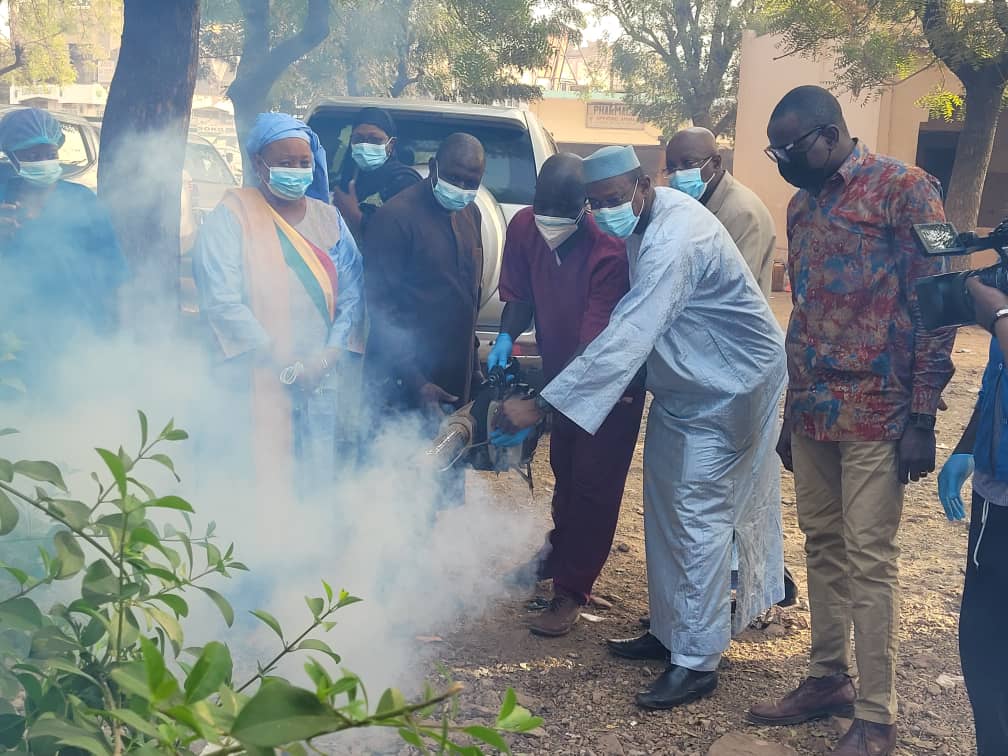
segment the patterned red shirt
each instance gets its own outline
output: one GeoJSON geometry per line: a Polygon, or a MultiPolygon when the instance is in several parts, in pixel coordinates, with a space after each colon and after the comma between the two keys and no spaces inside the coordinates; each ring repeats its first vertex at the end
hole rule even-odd
{"type": "Polygon", "coordinates": [[[898,440],[904,433],[910,412],[935,415],[942,391],[954,372],[950,356],[955,330],[927,333],[911,315],[916,307],[914,280],[944,271],[941,259],[922,256],[911,237],[911,224],[945,220],[938,181],[922,170],[873,153],[860,144],[817,196],[801,189],[791,200],[788,211],[789,269],[794,306],[786,338],[789,378],[786,413],[796,432],[819,441],[869,441],[898,440]]]}

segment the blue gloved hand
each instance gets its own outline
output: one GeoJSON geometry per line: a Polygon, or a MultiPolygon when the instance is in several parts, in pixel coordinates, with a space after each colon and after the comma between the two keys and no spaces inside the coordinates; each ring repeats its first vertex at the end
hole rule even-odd
{"type": "Polygon", "coordinates": [[[509,334],[503,332],[496,338],[495,343],[488,356],[488,372],[491,371],[496,367],[506,367],[511,358],[513,350],[513,340],[509,334]]]}
{"type": "Polygon", "coordinates": [[[965,509],[961,496],[961,491],[966,481],[974,473],[974,459],[972,454],[958,453],[950,456],[941,470],[938,477],[938,487],[939,497],[947,517],[951,521],[963,520],[965,516],[965,509]]]}
{"type": "Polygon", "coordinates": [[[514,434],[508,434],[499,429],[492,431],[489,438],[491,444],[500,447],[511,447],[523,444],[532,431],[532,427],[521,430],[514,434]]]}

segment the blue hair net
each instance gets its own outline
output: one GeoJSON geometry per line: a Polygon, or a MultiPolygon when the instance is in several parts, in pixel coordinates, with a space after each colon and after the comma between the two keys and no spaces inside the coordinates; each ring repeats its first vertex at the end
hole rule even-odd
{"type": "Polygon", "coordinates": [[[54,145],[58,148],[64,144],[65,137],[59,123],[48,111],[36,108],[25,108],[9,112],[0,121],[0,149],[9,156],[13,152],[44,144],[54,145]]]}
{"type": "Polygon", "coordinates": [[[259,154],[269,143],[288,138],[298,138],[308,142],[314,157],[314,170],[313,181],[306,194],[327,203],[330,202],[326,155],[318,137],[305,123],[287,114],[281,113],[261,113],[257,117],[246,141],[246,150],[249,156],[259,154]]]}

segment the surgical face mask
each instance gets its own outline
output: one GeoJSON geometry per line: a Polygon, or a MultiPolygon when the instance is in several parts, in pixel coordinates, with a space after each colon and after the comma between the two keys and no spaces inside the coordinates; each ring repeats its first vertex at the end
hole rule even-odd
{"type": "Polygon", "coordinates": [[[291,201],[301,199],[313,182],[314,174],[313,168],[287,168],[266,166],[269,171],[269,180],[267,186],[270,192],[278,198],[291,201]]]}
{"type": "Polygon", "coordinates": [[[707,190],[710,181],[704,181],[701,176],[702,169],[709,163],[711,158],[709,158],[703,165],[694,168],[679,170],[672,174],[669,178],[669,185],[670,187],[686,194],[697,200],[701,198],[707,190]]]}
{"type": "Polygon", "coordinates": [[[584,212],[582,212],[576,219],[536,214],[535,221],[538,231],[551,250],[556,250],[576,232],[584,212]]]}
{"type": "Polygon", "coordinates": [[[455,186],[437,175],[433,190],[434,196],[440,205],[446,210],[450,212],[462,210],[475,200],[477,190],[468,190],[455,186]]]}
{"type": "Polygon", "coordinates": [[[368,171],[374,170],[385,164],[388,159],[387,142],[382,144],[360,143],[352,145],[351,150],[352,158],[357,165],[361,170],[368,171]]]}
{"type": "Polygon", "coordinates": [[[64,170],[57,159],[39,161],[21,162],[18,167],[18,175],[30,184],[43,187],[50,186],[60,179],[64,170]]]}
{"type": "Polygon", "coordinates": [[[613,208],[602,208],[593,211],[594,218],[599,227],[606,233],[617,238],[626,239],[632,234],[639,220],[639,215],[634,212],[633,203],[639,183],[635,183],[633,192],[629,201],[613,208]]]}

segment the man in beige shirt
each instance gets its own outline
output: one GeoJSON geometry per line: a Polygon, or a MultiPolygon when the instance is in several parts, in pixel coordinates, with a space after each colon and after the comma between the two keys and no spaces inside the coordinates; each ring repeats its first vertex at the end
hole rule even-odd
{"type": "Polygon", "coordinates": [[[669,186],[685,193],[704,204],[718,219],[727,230],[741,252],[765,296],[770,297],[776,237],[773,221],[769,211],[757,195],[726,171],[713,133],[706,129],[697,127],[680,130],[669,140],[666,150],[666,170],[669,186]]]}

